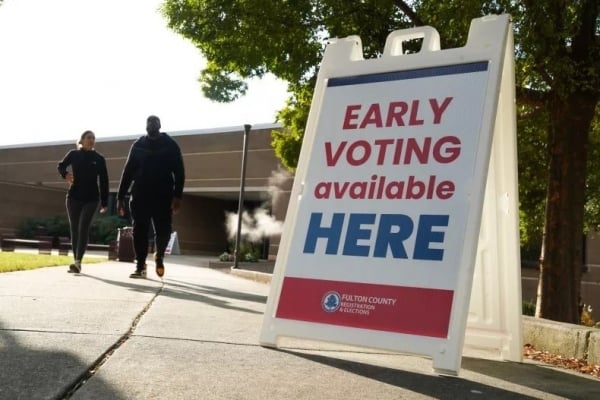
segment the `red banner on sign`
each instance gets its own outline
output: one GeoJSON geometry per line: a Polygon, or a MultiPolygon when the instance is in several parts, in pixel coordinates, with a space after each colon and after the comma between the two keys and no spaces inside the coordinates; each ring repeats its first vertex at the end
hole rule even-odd
{"type": "Polygon", "coordinates": [[[276,315],[279,318],[367,329],[441,338],[447,338],[453,295],[452,290],[384,285],[287,277],[284,280],[276,315]]]}

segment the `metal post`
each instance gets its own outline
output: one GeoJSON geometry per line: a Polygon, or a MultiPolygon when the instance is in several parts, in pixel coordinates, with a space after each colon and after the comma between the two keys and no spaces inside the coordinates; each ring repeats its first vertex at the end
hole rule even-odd
{"type": "Polygon", "coordinates": [[[246,166],[246,160],[248,139],[248,135],[251,128],[251,124],[245,124],[244,127],[243,150],[242,155],[241,176],[240,183],[240,187],[238,205],[238,217],[236,237],[235,247],[234,254],[234,264],[233,268],[236,269],[238,268],[239,258],[239,254],[241,238],[241,230],[243,209],[244,195],[245,186],[246,166]]]}

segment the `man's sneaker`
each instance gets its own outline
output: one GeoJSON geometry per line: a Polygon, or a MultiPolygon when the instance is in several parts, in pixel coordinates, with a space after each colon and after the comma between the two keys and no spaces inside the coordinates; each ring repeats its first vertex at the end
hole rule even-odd
{"type": "Polygon", "coordinates": [[[75,263],[69,265],[69,269],[68,272],[71,273],[80,273],[81,271],[81,266],[75,263]]]}
{"type": "Polygon", "coordinates": [[[138,279],[142,279],[146,278],[147,274],[146,266],[144,264],[144,267],[140,269],[141,268],[136,268],[136,270],[132,273],[131,273],[129,277],[131,278],[138,279]]]}
{"type": "Polygon", "coordinates": [[[158,277],[163,277],[165,270],[164,262],[163,258],[158,258],[160,257],[155,256],[155,270],[158,277]]]}

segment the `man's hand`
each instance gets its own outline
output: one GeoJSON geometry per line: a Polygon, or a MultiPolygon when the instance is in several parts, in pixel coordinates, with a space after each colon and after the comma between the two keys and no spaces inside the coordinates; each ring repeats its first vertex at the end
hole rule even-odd
{"type": "Polygon", "coordinates": [[[179,198],[174,197],[172,201],[171,208],[173,214],[177,214],[179,211],[181,207],[181,199],[179,198]]]}
{"type": "Polygon", "coordinates": [[[99,211],[102,215],[103,214],[106,213],[107,209],[107,207],[101,207],[99,211]]]}
{"type": "Polygon", "coordinates": [[[72,173],[68,171],[64,178],[71,186],[74,182],[74,177],[72,173]]]}
{"type": "Polygon", "coordinates": [[[117,212],[119,216],[124,217],[125,215],[125,202],[123,199],[119,199],[117,203],[117,212]]]}

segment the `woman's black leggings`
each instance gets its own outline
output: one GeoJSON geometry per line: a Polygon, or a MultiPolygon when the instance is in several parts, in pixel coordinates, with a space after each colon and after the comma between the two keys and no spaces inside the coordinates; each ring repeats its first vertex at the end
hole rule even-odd
{"type": "Polygon", "coordinates": [[[98,206],[98,201],[80,201],[75,199],[67,198],[66,203],[70,226],[72,248],[75,261],[76,260],[81,261],[86,250],[89,238],[89,231],[92,220],[98,206]]]}

